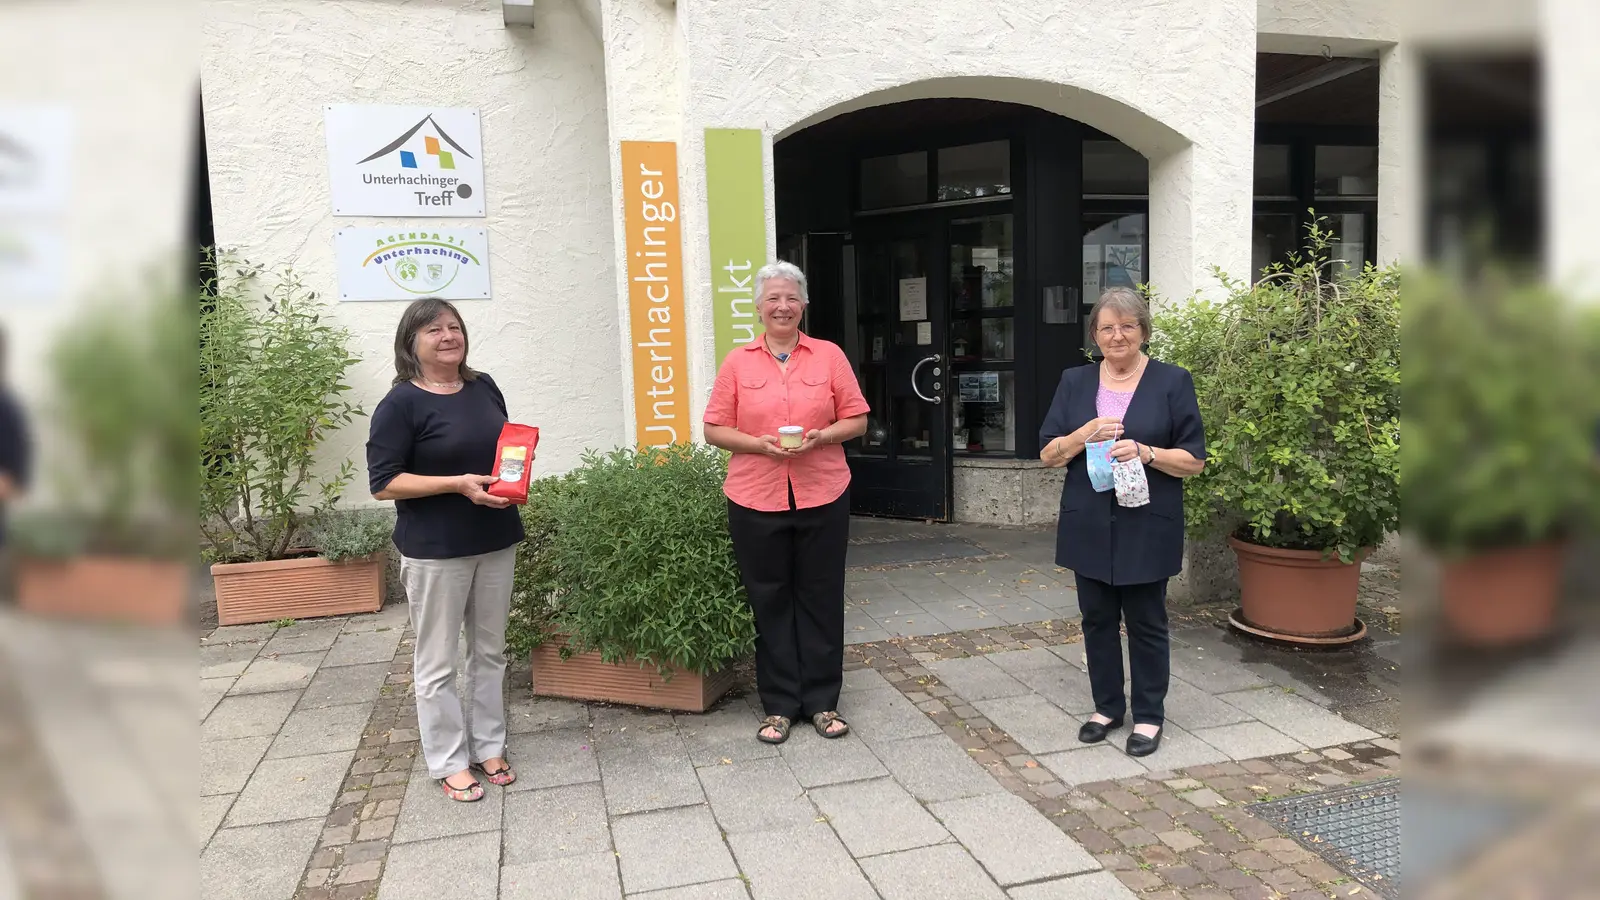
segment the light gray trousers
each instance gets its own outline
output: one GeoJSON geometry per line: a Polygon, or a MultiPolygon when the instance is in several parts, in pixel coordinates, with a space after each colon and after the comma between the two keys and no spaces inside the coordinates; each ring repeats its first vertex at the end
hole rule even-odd
{"type": "Polygon", "coordinates": [[[446,559],[415,559],[402,557],[401,569],[414,635],[414,682],[422,747],[430,778],[444,778],[468,768],[468,764],[504,756],[506,737],[504,702],[505,636],[513,581],[516,546],[490,554],[446,559]],[[464,626],[466,638],[465,673],[471,689],[470,710],[465,710],[456,689],[458,644],[464,626]]]}

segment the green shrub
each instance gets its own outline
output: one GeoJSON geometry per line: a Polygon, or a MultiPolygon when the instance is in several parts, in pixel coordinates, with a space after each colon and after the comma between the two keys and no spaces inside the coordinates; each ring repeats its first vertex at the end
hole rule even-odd
{"type": "Polygon", "coordinates": [[[1404,337],[1407,346],[1405,485],[1406,524],[1426,546],[1448,555],[1535,544],[1572,535],[1593,520],[1600,497],[1595,427],[1600,420],[1600,316],[1580,313],[1559,294],[1536,280],[1492,271],[1470,283],[1426,273],[1408,274],[1404,337]]]}
{"type": "Polygon", "coordinates": [[[9,533],[22,554],[39,557],[68,557],[89,553],[178,559],[193,554],[192,518],[196,493],[193,464],[196,442],[193,294],[172,287],[172,273],[159,269],[132,297],[122,287],[94,299],[54,341],[48,353],[49,388],[41,406],[57,439],[39,465],[53,489],[44,506],[18,513],[9,533]]]}
{"type": "Polygon", "coordinates": [[[305,546],[306,526],[333,508],[355,473],[349,459],[331,474],[318,472],[317,450],[327,438],[362,414],[359,407],[345,400],[345,374],[359,359],[348,350],[348,332],[324,320],[326,309],[289,269],[273,273],[265,287],[260,282],[269,276],[260,266],[222,260],[219,277],[204,294],[200,319],[200,519],[209,558],[215,561],[256,561],[286,558],[305,546]]]}
{"type": "Polygon", "coordinates": [[[552,628],[554,604],[564,592],[565,582],[556,567],[554,548],[562,500],[579,487],[577,471],[564,475],[536,479],[530,482],[528,502],[519,509],[526,537],[517,554],[515,578],[507,632],[508,654],[522,658],[546,640],[552,628]]]}
{"type": "Polygon", "coordinates": [[[365,558],[392,545],[394,516],[383,510],[364,509],[330,511],[312,524],[309,530],[310,542],[325,559],[334,562],[365,558]]]}
{"type": "Polygon", "coordinates": [[[1368,267],[1335,279],[1327,276],[1329,235],[1314,224],[1309,230],[1308,255],[1269,268],[1254,286],[1217,274],[1230,293],[1225,303],[1194,299],[1156,314],[1152,354],[1193,373],[1206,433],[1209,459],[1204,471],[1186,484],[1186,518],[1192,535],[1231,533],[1248,542],[1276,548],[1322,551],[1350,562],[1361,548],[1377,545],[1399,524],[1400,311],[1398,270],[1368,267]]]}
{"type": "Polygon", "coordinates": [[[634,659],[665,671],[671,664],[706,674],[753,651],[754,627],[731,548],[722,485],[726,472],[725,456],[713,448],[679,445],[667,448],[624,449],[586,455],[582,465],[563,477],[534,481],[523,517],[529,534],[519,560],[508,643],[514,652],[522,652],[541,641],[548,628],[567,636],[563,655],[597,649],[608,663],[634,659]]]}

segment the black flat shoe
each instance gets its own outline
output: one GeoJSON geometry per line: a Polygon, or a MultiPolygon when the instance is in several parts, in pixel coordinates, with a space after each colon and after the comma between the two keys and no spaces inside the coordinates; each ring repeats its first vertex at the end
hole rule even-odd
{"type": "Polygon", "coordinates": [[[1096,743],[1105,740],[1110,731],[1122,727],[1124,721],[1121,717],[1109,723],[1101,723],[1091,720],[1083,723],[1078,733],[1078,741],[1085,743],[1096,743]]]}
{"type": "Polygon", "coordinates": [[[1126,754],[1133,757],[1148,756],[1156,751],[1160,745],[1163,729],[1150,738],[1136,732],[1130,735],[1126,744],[1126,754]]]}

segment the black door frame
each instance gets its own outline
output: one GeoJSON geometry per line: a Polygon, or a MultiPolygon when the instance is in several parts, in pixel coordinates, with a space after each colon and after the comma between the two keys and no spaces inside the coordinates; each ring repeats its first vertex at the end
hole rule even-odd
{"type": "MultiPolygon", "coordinates": [[[[884,454],[865,453],[866,437],[850,442],[846,449],[852,472],[852,510],[854,514],[950,521],[953,513],[953,471],[950,458],[948,328],[948,249],[940,244],[945,225],[936,218],[920,211],[861,222],[852,233],[857,297],[862,294],[866,248],[900,242],[919,243],[926,270],[928,313],[932,343],[922,346],[914,342],[886,346],[883,361],[872,362],[870,347],[862,346],[853,362],[864,384],[870,371],[882,372],[886,409],[876,411],[886,426],[896,422],[896,398],[917,398],[921,393],[939,400],[934,404],[915,399],[929,416],[929,444],[926,454],[904,455],[892,437],[884,454]],[[936,356],[941,359],[919,367],[921,360],[936,356]]],[[[895,298],[891,297],[885,320],[891,324],[887,334],[898,337],[900,323],[895,298]]],[[[859,329],[864,317],[859,313],[843,325],[848,329],[859,329]]]]}

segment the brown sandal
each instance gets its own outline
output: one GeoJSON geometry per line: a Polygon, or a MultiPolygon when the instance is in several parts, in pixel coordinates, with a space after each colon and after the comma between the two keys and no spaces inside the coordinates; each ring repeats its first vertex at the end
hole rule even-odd
{"type": "Polygon", "coordinates": [[[827,711],[815,714],[812,718],[812,723],[817,732],[823,737],[829,739],[836,739],[844,736],[849,733],[850,727],[837,711],[827,711]],[[836,722],[843,727],[835,731],[829,731],[829,725],[836,722]]]}
{"type": "Polygon", "coordinates": [[[767,716],[762,721],[757,736],[760,741],[770,744],[780,744],[788,739],[792,720],[782,716],[767,716]],[[769,737],[764,733],[769,727],[779,733],[777,738],[769,737]]]}

